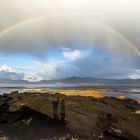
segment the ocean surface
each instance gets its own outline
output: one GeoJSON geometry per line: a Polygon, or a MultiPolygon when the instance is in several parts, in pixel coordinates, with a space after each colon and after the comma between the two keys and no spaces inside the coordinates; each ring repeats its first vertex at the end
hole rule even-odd
{"type": "Polygon", "coordinates": [[[103,84],[18,84],[10,84],[6,85],[4,84],[0,84],[0,94],[9,93],[12,91],[26,92],[24,91],[29,90],[50,89],[63,89],[67,90],[80,89],[110,89],[114,91],[112,92],[107,92],[102,95],[112,97],[125,96],[126,98],[135,99],[140,99],[140,85],[116,85],[112,84],[107,85],[103,84]]]}

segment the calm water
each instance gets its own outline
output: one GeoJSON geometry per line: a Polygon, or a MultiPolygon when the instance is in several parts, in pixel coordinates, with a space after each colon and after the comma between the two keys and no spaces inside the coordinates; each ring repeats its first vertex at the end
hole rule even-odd
{"type": "Polygon", "coordinates": [[[64,90],[69,89],[69,90],[76,89],[115,89],[116,92],[110,92],[104,93],[105,96],[109,96],[113,97],[124,96],[127,98],[136,99],[140,99],[140,86],[136,85],[137,86],[133,85],[126,86],[116,85],[110,85],[88,84],[64,84],[66,85],[62,84],[27,84],[29,85],[25,84],[21,85],[11,84],[8,85],[0,84],[0,94],[6,93],[10,93],[12,91],[16,91],[23,92],[30,89],[66,89],[64,90]]]}
{"type": "Polygon", "coordinates": [[[113,97],[126,96],[124,97],[132,99],[136,100],[140,100],[140,93],[131,93],[117,92],[106,92],[108,93],[104,93],[103,95],[109,97],[113,97]]]}

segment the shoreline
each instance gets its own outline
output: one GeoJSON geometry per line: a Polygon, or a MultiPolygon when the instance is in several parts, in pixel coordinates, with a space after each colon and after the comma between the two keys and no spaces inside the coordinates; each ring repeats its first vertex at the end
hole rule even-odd
{"type": "Polygon", "coordinates": [[[139,104],[140,100],[140,92],[134,92],[122,91],[114,89],[100,89],[102,88],[98,89],[99,88],[95,89],[74,89],[76,90],[72,89],[32,89],[16,90],[10,90],[10,92],[9,93],[5,93],[1,94],[0,95],[7,94],[9,94],[13,92],[25,93],[29,92],[27,93],[36,93],[40,94],[44,93],[53,94],[58,93],[71,96],[84,96],[86,97],[91,96],[96,98],[109,97],[114,97],[120,99],[131,99],[137,101],[139,104]]]}
{"type": "Polygon", "coordinates": [[[28,90],[26,91],[30,93],[34,93],[38,92],[39,94],[46,93],[52,94],[56,93],[60,93],[66,95],[73,96],[73,95],[77,96],[75,95],[80,96],[84,96],[86,97],[91,96],[96,98],[109,97],[114,97],[120,99],[132,99],[138,102],[140,102],[140,98],[139,96],[139,99],[135,99],[131,97],[132,98],[127,98],[128,96],[126,95],[132,95],[130,96],[138,95],[140,96],[140,93],[126,92],[127,93],[123,92],[125,93],[122,92],[120,95],[118,94],[119,92],[115,90],[116,91],[112,90],[98,89],[94,89],[74,90],[70,89],[72,90],[48,90],[50,89],[46,90],[42,89],[37,90],[33,89],[34,90],[28,90]],[[110,94],[113,96],[108,96],[110,94]],[[114,96],[115,95],[117,96],[114,96]]]}

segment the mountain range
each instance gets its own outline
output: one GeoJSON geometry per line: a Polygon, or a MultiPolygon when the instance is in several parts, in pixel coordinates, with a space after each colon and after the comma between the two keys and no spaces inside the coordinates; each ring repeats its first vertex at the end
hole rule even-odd
{"type": "Polygon", "coordinates": [[[97,84],[95,83],[100,84],[139,84],[140,86],[140,79],[102,79],[86,77],[82,78],[83,77],[79,77],[73,76],[75,77],[69,77],[64,79],[50,80],[43,80],[36,82],[30,82],[26,80],[15,80],[0,78],[0,84],[55,84],[59,83],[68,84],[95,84],[93,83],[97,84]]]}

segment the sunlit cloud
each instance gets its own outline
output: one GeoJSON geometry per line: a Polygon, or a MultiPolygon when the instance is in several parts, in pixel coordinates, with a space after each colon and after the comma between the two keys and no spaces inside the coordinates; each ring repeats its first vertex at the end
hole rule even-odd
{"type": "Polygon", "coordinates": [[[64,57],[68,59],[73,61],[81,58],[82,56],[83,58],[83,55],[81,51],[79,50],[72,50],[68,48],[64,48],[63,50],[62,48],[64,57]]]}

